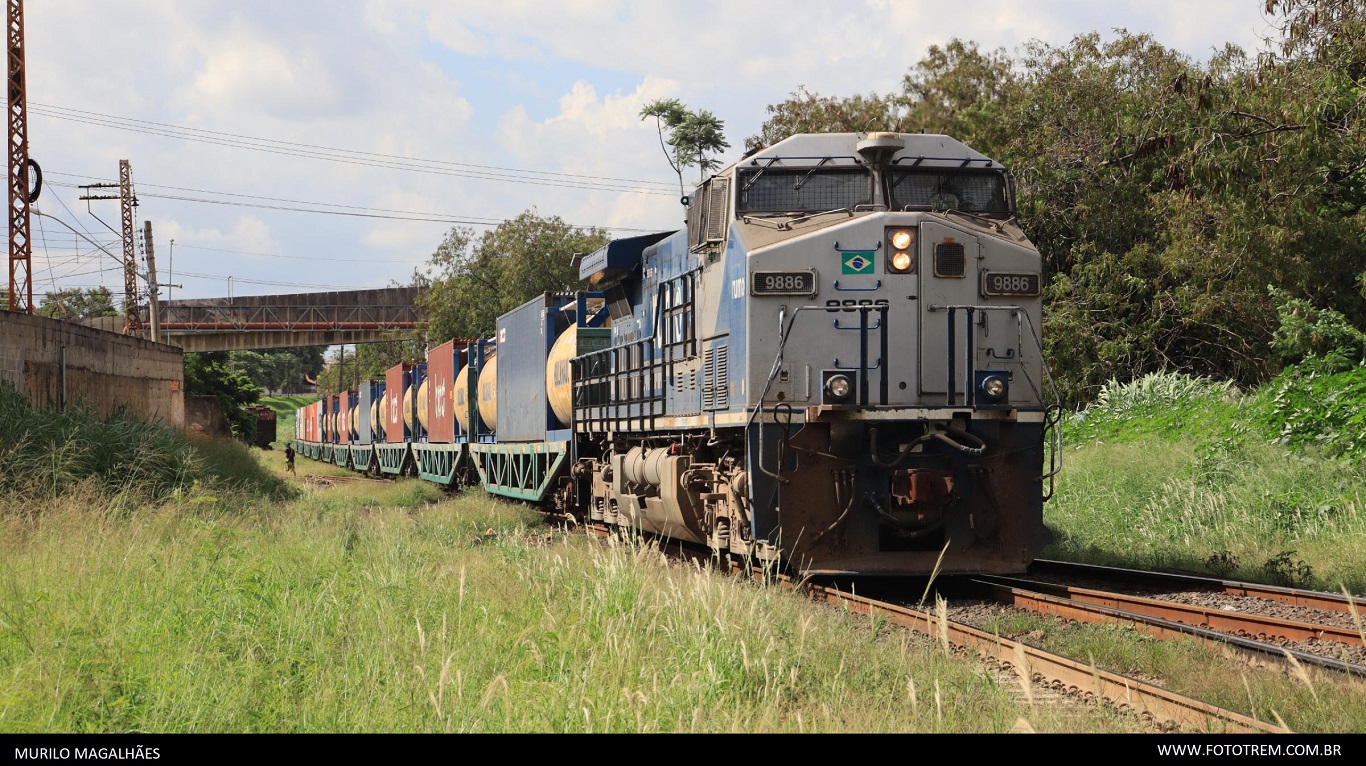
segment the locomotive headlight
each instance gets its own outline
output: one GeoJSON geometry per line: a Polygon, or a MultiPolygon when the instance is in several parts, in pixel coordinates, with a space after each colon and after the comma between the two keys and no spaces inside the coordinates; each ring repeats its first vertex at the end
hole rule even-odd
{"type": "Polygon", "coordinates": [[[885,233],[886,241],[889,246],[887,261],[887,269],[889,273],[908,273],[914,270],[915,262],[912,251],[916,242],[915,229],[911,228],[888,228],[885,233]]]}
{"type": "Polygon", "coordinates": [[[999,401],[1004,397],[1007,391],[1007,382],[1003,377],[996,375],[991,375],[982,380],[981,385],[981,391],[984,396],[993,401],[999,401]]]}
{"type": "Polygon", "coordinates": [[[848,397],[852,389],[852,385],[847,376],[840,374],[829,377],[826,383],[826,389],[832,399],[842,400],[848,397]]]}

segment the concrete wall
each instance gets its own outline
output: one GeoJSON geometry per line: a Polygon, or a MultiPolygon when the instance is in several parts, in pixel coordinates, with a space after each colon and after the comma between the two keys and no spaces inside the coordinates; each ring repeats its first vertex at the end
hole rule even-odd
{"type": "Polygon", "coordinates": [[[231,427],[223,413],[222,405],[217,395],[199,395],[185,397],[186,429],[191,436],[202,436],[208,438],[219,438],[228,439],[232,437],[231,427]]]}
{"type": "Polygon", "coordinates": [[[0,310],[0,380],[11,382],[29,395],[36,406],[50,409],[79,404],[104,417],[121,407],[142,416],[163,421],[178,428],[185,424],[183,352],[178,348],[100,330],[64,321],[0,310]]]}

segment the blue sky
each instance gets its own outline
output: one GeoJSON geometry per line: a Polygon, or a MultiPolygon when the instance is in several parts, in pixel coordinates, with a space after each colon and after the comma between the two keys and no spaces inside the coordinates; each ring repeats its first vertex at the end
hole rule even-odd
{"type": "MultiPolygon", "coordinates": [[[[194,0],[48,0],[26,4],[30,148],[50,183],[37,208],[117,252],[121,246],[100,220],[117,227],[118,203],[79,201],[75,185],[116,178],[119,159],[130,159],[140,200],[139,219],[153,221],[159,271],[180,285],[173,297],[203,297],[373,287],[409,280],[456,220],[492,224],[532,207],[576,224],[635,229],[670,229],[681,221],[674,178],[660,151],[654,127],[637,116],[643,102],[669,96],[724,119],[733,161],[764,118],[764,108],[801,86],[830,95],[891,91],[928,47],[957,37],[1013,52],[1032,38],[1061,46],[1077,34],[1128,28],[1201,60],[1228,41],[1253,51],[1271,30],[1259,0],[959,2],[946,14],[944,4],[902,0],[753,2],[709,0],[630,2],[623,0],[292,0],[285,2],[194,0]],[[324,209],[353,215],[327,215],[280,208],[324,209]]],[[[121,293],[121,267],[56,221],[35,217],[34,293],[62,287],[106,285],[121,293]]]]}

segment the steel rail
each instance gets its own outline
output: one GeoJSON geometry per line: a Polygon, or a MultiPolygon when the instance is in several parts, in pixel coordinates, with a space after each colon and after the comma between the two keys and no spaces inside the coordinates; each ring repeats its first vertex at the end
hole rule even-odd
{"type": "Polygon", "coordinates": [[[1245,596],[1270,600],[1289,605],[1348,613],[1355,608],[1358,613],[1366,612],[1366,599],[1349,598],[1345,595],[1185,574],[1146,571],[1039,559],[1029,566],[1030,574],[1090,575],[1100,577],[1127,579],[1140,579],[1188,586],[1193,590],[1216,591],[1230,595],[1245,596]]]}
{"type": "Polygon", "coordinates": [[[1195,605],[1051,583],[995,576],[983,578],[981,582],[998,583],[1011,588],[1022,588],[1082,603],[1108,607],[1126,612],[1253,638],[1285,639],[1290,641],[1329,640],[1358,647],[1366,644],[1366,638],[1354,629],[1323,625],[1243,612],[1234,612],[1215,607],[1195,605]]]}
{"type": "Polygon", "coordinates": [[[1024,588],[1007,585],[1008,577],[974,580],[988,588],[996,602],[1043,614],[1097,624],[1126,624],[1147,635],[1162,639],[1189,636],[1221,650],[1230,652],[1254,664],[1280,667],[1295,664],[1332,670],[1366,678],[1366,666],[1286,648],[1206,627],[1193,625],[1104,605],[1081,602],[1024,588]]]}

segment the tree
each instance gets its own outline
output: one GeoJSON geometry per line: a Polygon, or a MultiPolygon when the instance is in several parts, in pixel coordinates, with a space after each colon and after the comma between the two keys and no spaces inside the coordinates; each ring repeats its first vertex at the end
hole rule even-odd
{"type": "Polygon", "coordinates": [[[720,167],[719,161],[706,155],[730,148],[724,137],[724,122],[708,111],[690,112],[678,99],[658,99],[645,105],[640,112],[641,119],[655,118],[661,146],[671,167],[679,177],[680,195],[685,194],[682,175],[683,168],[693,165],[699,166],[699,184],[703,181],[706,172],[720,167]]]}
{"type": "Polygon", "coordinates": [[[575,254],[589,254],[610,241],[606,230],[595,228],[577,229],[556,216],[542,217],[533,208],[477,237],[470,228],[453,227],[427,263],[431,283],[418,302],[429,318],[428,337],[438,343],[454,337],[480,337],[495,331],[497,317],[545,291],[573,290],[580,282],[572,261],[575,254]]]}
{"type": "Polygon", "coordinates": [[[1266,0],[1265,11],[1270,15],[1280,17],[1278,28],[1281,34],[1280,49],[1287,58],[1301,56],[1347,68],[1358,82],[1365,73],[1360,66],[1366,62],[1366,8],[1357,0],[1266,0]]]}
{"type": "Polygon", "coordinates": [[[766,107],[769,117],[762,125],[759,133],[746,139],[746,151],[753,151],[772,145],[790,136],[802,133],[889,131],[903,132],[909,129],[905,117],[900,111],[898,99],[872,94],[840,98],[821,96],[799,86],[784,102],[766,107]]]}
{"type": "Polygon", "coordinates": [[[185,391],[187,395],[217,395],[224,414],[237,438],[249,441],[254,438],[256,430],[256,416],[245,408],[259,401],[261,388],[244,373],[233,367],[228,352],[185,353],[185,391]]]}
{"type": "Polygon", "coordinates": [[[427,344],[421,332],[396,333],[391,340],[356,345],[352,351],[340,346],[326,362],[326,366],[317,377],[319,392],[324,395],[346,390],[354,390],[358,382],[383,379],[387,370],[402,362],[423,360],[426,354],[427,344]]]}
{"type": "Polygon", "coordinates": [[[983,53],[974,42],[953,39],[943,47],[931,46],[924,57],[903,78],[901,94],[889,98],[905,110],[904,129],[908,132],[938,133],[950,135],[990,155],[1000,149],[1008,136],[1004,126],[1003,112],[1012,99],[1018,96],[1020,83],[1011,60],[1003,48],[983,53]]]}
{"type": "Polygon", "coordinates": [[[1002,136],[1000,111],[1019,86],[1008,55],[1001,49],[984,54],[974,42],[953,39],[944,47],[934,46],[903,78],[901,93],[857,95],[846,97],[820,96],[800,85],[787,100],[765,108],[769,116],[757,134],[746,139],[747,150],[753,151],[799,133],[891,131],[948,134],[988,154],[997,147],[1002,136]]]}
{"type": "Polygon", "coordinates": [[[87,318],[120,315],[115,306],[112,292],[106,287],[101,286],[97,288],[72,288],[48,292],[39,304],[38,313],[46,317],[73,320],[87,318]]]}
{"type": "Polygon", "coordinates": [[[262,352],[252,351],[228,351],[231,367],[244,374],[268,393],[294,393],[302,390],[308,378],[316,376],[323,368],[323,358],[326,346],[312,346],[262,352]]]}

